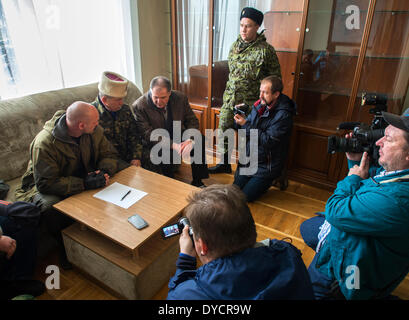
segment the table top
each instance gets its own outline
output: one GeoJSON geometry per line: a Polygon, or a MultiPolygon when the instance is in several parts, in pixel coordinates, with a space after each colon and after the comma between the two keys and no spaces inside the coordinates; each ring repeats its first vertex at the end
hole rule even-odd
{"type": "Polygon", "coordinates": [[[88,190],[65,199],[54,205],[56,209],[128,249],[135,250],[156,233],[159,229],[168,224],[176,222],[177,218],[183,211],[187,204],[187,196],[193,192],[200,190],[188,184],[151,172],[140,167],[130,166],[110,178],[110,184],[117,182],[148,193],[148,194],[127,209],[122,208],[114,204],[98,199],[92,196],[103,189],[88,190]],[[136,213],[140,215],[144,220],[148,222],[149,226],[143,229],[139,230],[129,223],[127,219],[136,213]]]}

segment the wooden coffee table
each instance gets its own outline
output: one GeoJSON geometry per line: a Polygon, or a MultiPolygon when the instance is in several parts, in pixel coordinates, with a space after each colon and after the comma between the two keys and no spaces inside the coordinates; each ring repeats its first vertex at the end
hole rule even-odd
{"type": "Polygon", "coordinates": [[[101,190],[89,190],[65,199],[53,206],[58,210],[79,222],[62,231],[69,261],[124,297],[131,299],[150,299],[175,270],[175,264],[178,252],[178,244],[177,237],[167,240],[161,239],[160,230],[163,226],[177,221],[187,204],[187,196],[199,189],[190,185],[146,170],[138,167],[131,166],[118,173],[110,179],[110,183],[117,182],[148,193],[147,195],[127,209],[118,206],[92,196],[101,190]],[[136,213],[148,222],[149,226],[141,230],[137,229],[126,220],[136,213]]]}

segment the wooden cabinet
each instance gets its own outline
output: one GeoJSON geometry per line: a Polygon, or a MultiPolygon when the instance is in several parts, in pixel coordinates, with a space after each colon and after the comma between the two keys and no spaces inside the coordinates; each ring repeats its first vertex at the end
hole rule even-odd
{"type": "Polygon", "coordinates": [[[320,0],[308,0],[305,24],[300,27],[305,31],[301,36],[302,49],[300,48],[301,59],[297,62],[299,66],[295,74],[294,99],[297,103],[298,108],[289,162],[289,177],[320,186],[335,187],[336,183],[346,175],[347,169],[344,153],[329,155],[326,151],[328,137],[332,135],[344,136],[345,132],[337,132],[336,129],[341,122],[355,121],[370,124],[374,116],[368,112],[372,106],[361,106],[362,93],[371,92],[388,95],[387,111],[401,114],[408,88],[408,54],[409,2],[402,0],[359,0],[351,1],[337,0],[324,2],[320,0]]]}
{"type": "MultiPolygon", "coordinates": [[[[404,106],[408,107],[407,95],[409,79],[409,0],[264,0],[255,2],[264,13],[264,26],[267,40],[276,50],[281,67],[285,93],[296,101],[297,109],[288,162],[288,173],[290,178],[314,185],[331,189],[348,172],[344,153],[327,154],[328,136],[344,134],[335,130],[341,122],[356,121],[370,124],[373,118],[369,111],[371,106],[360,106],[363,92],[374,92],[388,95],[387,111],[401,114],[404,106]]],[[[239,18],[241,8],[248,5],[245,1],[240,1],[241,7],[235,2],[224,0],[173,0],[173,80],[175,87],[187,93],[194,109],[201,122],[201,128],[217,129],[223,93],[228,76],[227,56],[228,50],[239,34],[239,18]],[[201,22],[203,28],[196,28],[201,22]]]]}

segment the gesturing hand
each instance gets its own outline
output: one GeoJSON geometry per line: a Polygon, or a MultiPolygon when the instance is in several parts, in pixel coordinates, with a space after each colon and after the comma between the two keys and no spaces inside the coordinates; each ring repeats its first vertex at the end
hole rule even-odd
{"type": "Polygon", "coordinates": [[[364,152],[361,159],[360,165],[354,165],[349,171],[348,176],[353,175],[353,174],[357,175],[363,179],[367,179],[369,176],[369,162],[368,153],[366,152],[364,152]]]}

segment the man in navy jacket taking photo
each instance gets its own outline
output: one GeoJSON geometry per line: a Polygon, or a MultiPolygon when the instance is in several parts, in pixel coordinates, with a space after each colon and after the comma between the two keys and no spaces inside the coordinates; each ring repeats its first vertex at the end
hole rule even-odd
{"type": "Polygon", "coordinates": [[[284,241],[267,239],[266,243],[256,243],[257,234],[254,221],[246,201],[245,195],[234,185],[211,185],[190,197],[185,212],[193,231],[193,242],[188,232],[189,227],[185,226],[180,238],[180,254],[176,264],[177,268],[176,273],[169,283],[168,299],[186,300],[193,299],[221,300],[290,299],[313,299],[313,292],[307,270],[301,258],[301,252],[289,243],[284,241]],[[196,270],[196,252],[203,265],[196,270]]]}

